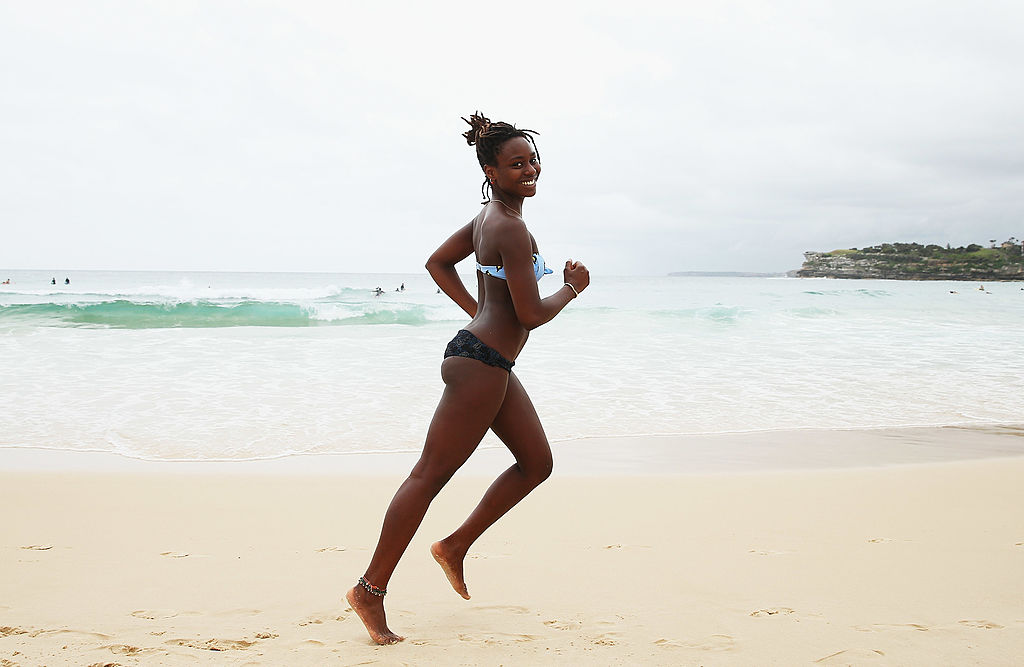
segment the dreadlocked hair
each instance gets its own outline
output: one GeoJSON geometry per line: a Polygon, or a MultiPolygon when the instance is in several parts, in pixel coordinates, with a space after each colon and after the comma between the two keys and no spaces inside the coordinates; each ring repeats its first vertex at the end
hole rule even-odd
{"type": "MultiPolygon", "coordinates": [[[[539,161],[540,156],[532,135],[538,135],[536,131],[525,129],[520,129],[508,123],[491,121],[477,111],[468,119],[462,118],[471,128],[462,135],[466,140],[468,145],[475,147],[477,157],[482,170],[485,165],[496,166],[498,153],[501,147],[506,141],[518,137],[525,138],[533,147],[539,161]]],[[[490,186],[490,181],[485,177],[481,189],[482,196],[485,204],[490,198],[487,191],[490,186]]]]}

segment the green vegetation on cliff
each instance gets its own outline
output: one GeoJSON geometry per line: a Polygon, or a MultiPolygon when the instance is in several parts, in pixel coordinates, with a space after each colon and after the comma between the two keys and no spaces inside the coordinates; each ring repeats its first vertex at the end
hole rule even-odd
{"type": "Polygon", "coordinates": [[[866,278],[928,280],[1024,280],[1024,244],[1013,237],[999,245],[992,240],[989,247],[973,244],[956,248],[914,243],[889,243],[858,249],[842,249],[829,252],[806,252],[804,265],[796,274],[803,277],[866,278]]]}

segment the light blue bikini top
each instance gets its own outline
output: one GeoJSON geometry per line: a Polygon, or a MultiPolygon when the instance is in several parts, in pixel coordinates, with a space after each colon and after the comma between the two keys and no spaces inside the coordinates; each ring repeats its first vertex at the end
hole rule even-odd
{"type": "MultiPolygon", "coordinates": [[[[553,270],[546,267],[543,257],[538,253],[533,253],[533,261],[536,280],[539,281],[544,275],[553,273],[553,270]]],[[[485,266],[477,262],[476,265],[477,270],[486,275],[501,279],[506,280],[505,270],[502,265],[490,266],[485,266]]]]}

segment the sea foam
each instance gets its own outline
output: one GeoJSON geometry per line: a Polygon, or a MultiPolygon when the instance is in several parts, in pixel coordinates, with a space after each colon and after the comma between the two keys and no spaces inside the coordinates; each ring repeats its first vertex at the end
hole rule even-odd
{"type": "MultiPolygon", "coordinates": [[[[11,271],[14,284],[0,288],[0,390],[0,446],[35,446],[110,451],[153,460],[267,458],[300,453],[418,450],[443,387],[438,371],[445,343],[469,320],[425,275],[80,273],[67,288],[48,285],[50,275],[11,271]]],[[[998,423],[1020,421],[1024,403],[1024,293],[1017,284],[974,285],[959,283],[742,278],[618,278],[595,275],[593,285],[550,323],[534,331],[514,370],[532,397],[551,441],[621,435],[711,433],[764,430],[998,423]]],[[[558,289],[559,280],[540,281],[542,295],[558,289]]],[[[491,435],[484,446],[500,446],[491,435]]]]}

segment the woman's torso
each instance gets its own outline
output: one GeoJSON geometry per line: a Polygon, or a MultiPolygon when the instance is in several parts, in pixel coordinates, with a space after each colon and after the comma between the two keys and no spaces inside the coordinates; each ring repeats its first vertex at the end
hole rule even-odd
{"type": "MultiPolygon", "coordinates": [[[[475,317],[465,328],[509,360],[515,360],[527,341],[529,332],[518,320],[512,298],[505,280],[476,271],[478,287],[477,310],[475,317]]],[[[501,265],[501,254],[497,243],[488,233],[488,226],[494,222],[488,215],[489,211],[485,209],[473,221],[473,245],[477,263],[485,265],[501,265]]],[[[531,253],[538,252],[535,239],[530,233],[531,253]]]]}

